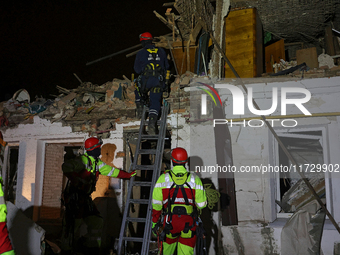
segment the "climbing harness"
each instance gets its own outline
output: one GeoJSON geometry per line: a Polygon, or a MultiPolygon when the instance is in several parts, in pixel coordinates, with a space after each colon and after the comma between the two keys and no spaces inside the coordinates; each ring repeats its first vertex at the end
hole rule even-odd
{"type": "Polygon", "coordinates": [[[163,91],[163,85],[162,87],[163,82],[166,77],[165,71],[163,69],[159,64],[160,58],[158,54],[158,48],[155,48],[151,49],[145,49],[149,52],[148,61],[151,61],[145,67],[142,73],[137,79],[135,83],[136,88],[138,93],[141,98],[143,104],[147,105],[148,103],[148,95],[147,95],[149,91],[146,86],[147,82],[150,77],[154,77],[158,78],[159,82],[160,83],[156,86],[152,87],[150,90],[153,93],[162,93],[163,91]],[[142,77],[144,77],[144,79],[142,82],[142,77]]]}
{"type": "MultiPolygon", "coordinates": [[[[168,205],[165,212],[165,225],[163,230],[160,235],[160,241],[162,242],[165,240],[166,236],[170,234],[170,230],[173,230],[172,223],[172,215],[190,215],[193,219],[193,223],[190,227],[188,222],[186,223],[184,229],[182,233],[186,238],[190,238],[195,235],[195,231],[190,230],[195,226],[198,216],[198,211],[195,203],[195,199],[193,191],[191,187],[187,182],[189,176],[189,172],[175,174],[170,170],[168,172],[174,182],[169,190],[168,199],[168,205]],[[181,190],[185,204],[175,204],[176,198],[179,190],[181,190]],[[190,204],[188,197],[185,190],[184,185],[185,185],[190,189],[192,196],[192,204],[190,204]],[[170,192],[173,188],[175,189],[172,197],[170,199],[170,192]]],[[[180,233],[172,234],[171,232],[172,237],[176,237],[182,234],[180,233]]]]}

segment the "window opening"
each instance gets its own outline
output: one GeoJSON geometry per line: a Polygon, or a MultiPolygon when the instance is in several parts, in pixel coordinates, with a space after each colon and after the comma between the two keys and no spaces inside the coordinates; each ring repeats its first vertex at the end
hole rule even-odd
{"type": "Polygon", "coordinates": [[[18,162],[19,148],[18,146],[10,146],[8,147],[7,166],[6,173],[5,194],[5,200],[15,204],[16,197],[17,181],[18,162]]]}
{"type": "Polygon", "coordinates": [[[314,199],[314,198],[310,191],[300,176],[299,171],[302,171],[320,197],[326,200],[325,175],[322,170],[322,166],[326,161],[324,146],[323,132],[321,130],[315,131],[306,130],[308,131],[298,131],[282,133],[278,133],[281,140],[297,163],[299,168],[295,168],[283,151],[279,145],[278,147],[278,165],[290,168],[290,171],[286,172],[280,171],[277,182],[278,184],[277,195],[278,213],[293,213],[314,199]]]}
{"type": "MultiPolygon", "coordinates": [[[[81,147],[82,146],[65,146],[64,149],[64,162],[71,159],[75,158],[77,156],[82,154],[81,147]]],[[[67,177],[64,175],[63,174],[62,190],[64,190],[66,186],[67,182],[67,177]]]]}

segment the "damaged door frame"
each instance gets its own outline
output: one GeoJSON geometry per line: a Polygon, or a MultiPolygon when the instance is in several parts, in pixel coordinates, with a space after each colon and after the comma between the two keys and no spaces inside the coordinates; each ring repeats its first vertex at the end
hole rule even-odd
{"type": "MultiPolygon", "coordinates": [[[[330,164],[329,145],[329,133],[326,125],[320,125],[316,124],[316,125],[303,126],[294,128],[286,128],[274,129],[279,137],[291,137],[302,138],[317,139],[317,136],[301,134],[300,136],[297,132],[321,131],[320,143],[323,149],[323,158],[324,164],[330,164]]],[[[330,173],[325,171],[325,180],[326,202],[326,206],[329,211],[334,215],[334,211],[332,199],[332,195],[331,188],[332,186],[330,173]]],[[[279,165],[279,145],[276,139],[270,133],[270,144],[272,144],[271,148],[273,149],[272,165],[279,165]]],[[[274,179],[275,185],[274,184],[275,189],[274,199],[280,200],[280,177],[279,173],[275,173],[274,179]]],[[[275,204],[275,212],[276,218],[287,218],[291,217],[294,213],[279,213],[279,206],[275,204]]]]}
{"type": "MultiPolygon", "coordinates": [[[[6,202],[8,199],[7,197],[8,193],[9,177],[10,157],[10,153],[11,147],[17,147],[18,149],[18,164],[19,162],[19,142],[9,142],[11,143],[7,143],[6,148],[5,146],[4,159],[3,166],[1,176],[3,177],[4,185],[4,195],[6,202]]],[[[16,170],[18,173],[18,168],[16,170]]],[[[18,174],[17,177],[15,178],[18,178],[18,174]]],[[[15,204],[14,202],[13,204],[15,204]]]]}
{"type": "Polygon", "coordinates": [[[75,136],[71,137],[63,137],[51,139],[37,139],[36,164],[36,170],[35,183],[34,198],[33,205],[34,203],[33,217],[33,221],[38,221],[40,217],[40,209],[43,203],[43,189],[44,185],[45,165],[46,149],[46,145],[51,144],[73,144],[77,143],[82,144],[84,143],[84,136],[75,136]]]}

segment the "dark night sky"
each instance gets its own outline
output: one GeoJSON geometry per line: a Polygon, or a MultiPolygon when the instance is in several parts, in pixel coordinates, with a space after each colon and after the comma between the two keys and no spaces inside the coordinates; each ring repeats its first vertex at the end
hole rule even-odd
{"type": "Polygon", "coordinates": [[[129,77],[133,71],[134,57],[126,58],[127,52],[102,61],[86,67],[86,63],[135,45],[139,44],[138,34],[149,31],[155,36],[163,35],[171,32],[153,13],[154,9],[163,16],[167,8],[163,6],[163,1],[155,0],[102,0],[98,1],[90,0],[2,0],[0,4],[0,44],[1,54],[0,71],[1,101],[7,100],[16,91],[23,88],[29,92],[32,102],[37,94],[47,98],[53,98],[50,94],[59,95],[56,85],[71,89],[79,87],[79,82],[72,73],[76,73],[82,81],[86,81],[100,85],[115,78],[122,79],[123,74],[129,77]]]}

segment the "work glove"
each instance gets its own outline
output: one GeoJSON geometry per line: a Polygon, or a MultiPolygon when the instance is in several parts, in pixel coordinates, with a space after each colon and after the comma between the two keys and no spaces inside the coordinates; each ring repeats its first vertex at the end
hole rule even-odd
{"type": "Polygon", "coordinates": [[[157,237],[157,232],[158,228],[157,223],[152,222],[152,232],[155,237],[157,237]]]}
{"type": "Polygon", "coordinates": [[[119,174],[118,174],[117,178],[126,179],[130,179],[132,177],[136,175],[136,171],[134,171],[130,173],[120,170],[119,174]]]}

